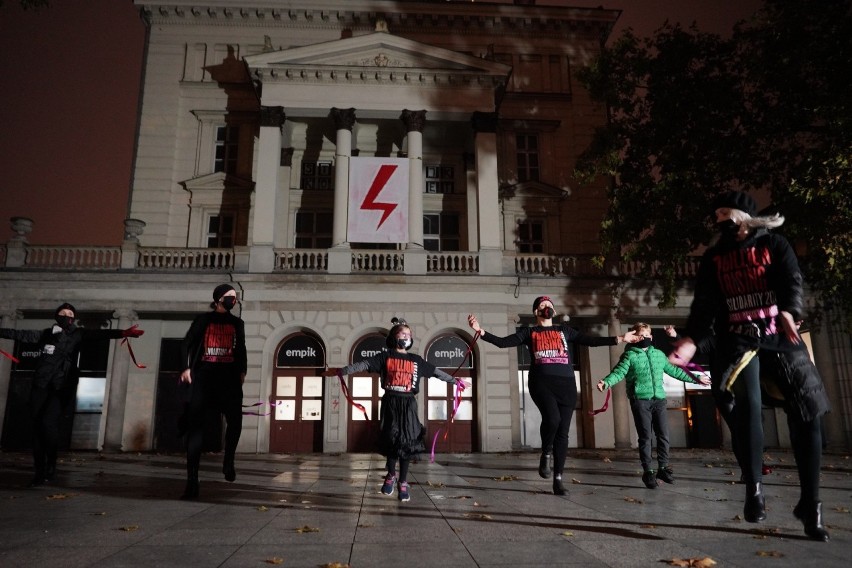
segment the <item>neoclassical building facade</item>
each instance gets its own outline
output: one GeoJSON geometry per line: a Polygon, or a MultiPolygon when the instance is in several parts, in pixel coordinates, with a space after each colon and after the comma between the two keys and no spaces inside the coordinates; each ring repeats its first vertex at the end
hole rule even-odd
{"type": "MultiPolygon", "coordinates": [[[[381,394],[376,376],[354,376],[344,385],[368,416],[351,406],[337,380],[320,378],[324,366],[340,367],[380,350],[392,317],[406,318],[415,334],[414,350],[445,370],[470,378],[472,384],[437,451],[496,452],[538,447],[538,414],[526,391],[525,353],[474,342],[466,317],[473,312],[490,332],[505,336],[530,323],[533,298],[548,294],[571,324],[592,335],[618,335],[638,320],[660,327],[685,323],[695,262],[682,267],[678,307],[660,311],[654,267],[615,261],[596,267],[599,226],[607,205],[605,186],[578,186],[571,178],[574,162],[606,115],[576,80],[576,72],[600,51],[620,13],[508,0],[488,3],[368,0],[201,2],[135,0],[148,31],[132,189],[121,247],[54,247],[29,245],[30,220],[17,218],[2,253],[2,327],[36,329],[49,325],[56,304],[72,301],[86,326],[124,327],[137,323],[146,333],[131,344],[140,369],[122,343],[88,346],[81,360],[81,382],[69,440],[71,448],[125,450],[177,450],[179,344],[194,315],[207,309],[214,286],[227,281],[237,289],[247,334],[249,370],[244,390],[246,409],[240,452],[369,452],[381,394]]],[[[609,412],[589,416],[604,400],[593,387],[617,360],[623,347],[574,349],[579,400],[570,444],[575,447],[630,447],[635,437],[623,384],[615,389],[609,412]]],[[[850,337],[828,322],[809,334],[813,354],[836,403],[824,426],[830,446],[847,448],[850,431],[850,337]]],[[[726,438],[707,392],[670,381],[669,414],[674,446],[719,446],[726,438]]],[[[32,361],[26,346],[3,341],[0,348],[18,356],[19,364],[0,357],[0,398],[4,448],[26,444],[10,427],[19,421],[32,361]]],[[[455,403],[445,383],[430,380],[420,395],[421,416],[431,432],[445,425],[455,403]]],[[[779,414],[767,409],[768,440],[788,445],[779,414]]]]}

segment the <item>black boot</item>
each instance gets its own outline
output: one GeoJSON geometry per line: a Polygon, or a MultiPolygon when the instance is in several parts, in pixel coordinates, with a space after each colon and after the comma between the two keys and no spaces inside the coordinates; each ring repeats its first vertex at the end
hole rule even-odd
{"type": "Polygon", "coordinates": [[[183,500],[196,500],[199,496],[199,490],[198,469],[189,469],[187,472],[187,479],[184,493],[179,497],[183,500]]]}
{"type": "Polygon", "coordinates": [[[744,507],[744,518],[747,522],[754,523],[765,520],[767,516],[765,509],[765,498],[762,489],[762,483],[746,483],[746,497],[744,507]]]}
{"type": "Polygon", "coordinates": [[[538,469],[539,475],[543,478],[549,478],[552,473],[553,457],[552,453],[548,452],[543,452],[540,459],[539,470],[538,469]]]}
{"type": "Polygon", "coordinates": [[[800,501],[794,509],[794,516],[803,523],[805,534],[815,540],[824,541],[828,541],[830,537],[822,522],[822,503],[818,501],[816,502],[804,502],[800,501]]]}
{"type": "Polygon", "coordinates": [[[567,491],[564,487],[562,483],[562,478],[561,474],[557,474],[553,480],[553,492],[555,495],[562,496],[567,495],[567,491]]]}
{"type": "Polygon", "coordinates": [[[226,481],[231,482],[235,481],[236,475],[234,460],[234,456],[226,456],[223,463],[223,468],[222,470],[226,481]]]}

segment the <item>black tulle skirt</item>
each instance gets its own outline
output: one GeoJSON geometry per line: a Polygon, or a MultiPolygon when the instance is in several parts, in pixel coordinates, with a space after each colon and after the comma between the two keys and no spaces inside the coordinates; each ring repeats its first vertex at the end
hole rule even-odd
{"type": "Polygon", "coordinates": [[[409,459],[425,450],[425,429],[417,414],[417,402],[415,396],[403,396],[386,393],[382,399],[380,422],[380,432],[378,442],[378,450],[384,457],[399,459],[409,459]]]}

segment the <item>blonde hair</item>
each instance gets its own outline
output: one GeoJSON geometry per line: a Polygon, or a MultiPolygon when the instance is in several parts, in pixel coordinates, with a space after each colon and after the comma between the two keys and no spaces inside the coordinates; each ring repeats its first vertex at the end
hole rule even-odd
{"type": "Polygon", "coordinates": [[[641,331],[645,329],[651,330],[651,326],[649,324],[641,322],[637,322],[630,328],[632,332],[638,333],[641,331]]]}

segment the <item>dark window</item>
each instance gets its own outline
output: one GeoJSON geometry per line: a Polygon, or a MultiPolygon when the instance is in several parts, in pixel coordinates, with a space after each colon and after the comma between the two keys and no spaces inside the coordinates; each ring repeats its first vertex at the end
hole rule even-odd
{"type": "Polygon", "coordinates": [[[517,173],[519,182],[534,181],[539,181],[539,155],[538,136],[529,134],[518,134],[516,138],[517,173]]]}
{"type": "Polygon", "coordinates": [[[521,253],[544,253],[544,223],[540,220],[522,220],[518,222],[517,251],[521,253]]]}
{"type": "Polygon", "coordinates": [[[230,174],[235,173],[237,164],[239,128],[235,126],[218,126],[216,132],[216,140],[214,162],[214,172],[224,172],[230,174]]]}
{"type": "Polygon", "coordinates": [[[302,162],[300,188],[306,190],[329,190],[334,188],[333,177],[333,170],[331,162],[302,162]]]}
{"type": "Polygon", "coordinates": [[[454,193],[455,181],[455,169],[453,166],[427,165],[425,169],[425,193],[442,194],[450,194],[454,193]]]}
{"type": "Polygon", "coordinates": [[[423,215],[423,226],[424,248],[430,251],[460,251],[460,229],[459,216],[454,213],[431,213],[423,215]]]}
{"type": "Polygon", "coordinates": [[[332,213],[328,212],[298,211],[296,214],[296,230],[295,247],[307,249],[326,249],[331,247],[332,243],[332,237],[333,217],[332,213]]]}
{"type": "Polygon", "coordinates": [[[233,248],[235,223],[233,214],[217,214],[209,216],[207,228],[207,237],[206,239],[208,248],[233,248]]]}

